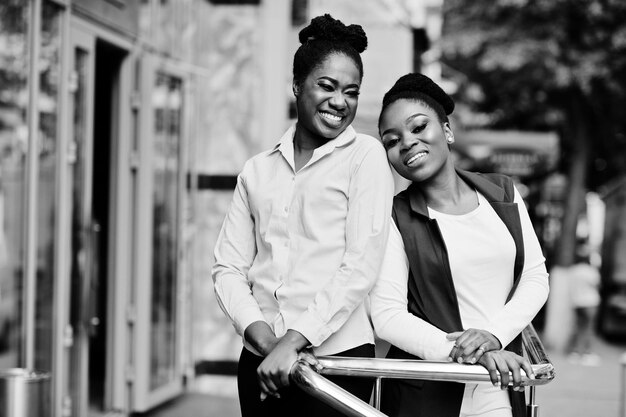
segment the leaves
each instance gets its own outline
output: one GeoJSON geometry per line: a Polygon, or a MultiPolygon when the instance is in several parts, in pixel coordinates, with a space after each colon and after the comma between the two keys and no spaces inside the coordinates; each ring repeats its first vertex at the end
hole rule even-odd
{"type": "Polygon", "coordinates": [[[622,0],[473,0],[447,0],[444,4],[444,25],[441,45],[445,76],[457,81],[460,85],[456,100],[464,104],[459,108],[468,109],[479,117],[464,115],[463,120],[485,123],[496,128],[568,131],[567,125],[583,126],[585,138],[594,144],[589,163],[596,174],[595,183],[605,180],[626,165],[626,150],[623,138],[626,131],[626,122],[618,110],[626,107],[626,2],[622,0]],[[583,124],[572,122],[571,98],[575,96],[585,110],[583,124]]]}

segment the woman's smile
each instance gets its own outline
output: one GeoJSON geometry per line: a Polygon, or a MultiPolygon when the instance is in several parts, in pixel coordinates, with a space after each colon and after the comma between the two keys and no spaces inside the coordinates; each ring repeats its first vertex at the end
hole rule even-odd
{"type": "Polygon", "coordinates": [[[424,151],[419,151],[419,152],[412,154],[408,155],[404,162],[406,166],[413,167],[417,165],[423,161],[427,156],[428,152],[424,151]]]}
{"type": "Polygon", "coordinates": [[[329,112],[323,111],[319,111],[319,113],[323,120],[331,127],[337,128],[341,126],[341,123],[344,117],[329,112]]]}

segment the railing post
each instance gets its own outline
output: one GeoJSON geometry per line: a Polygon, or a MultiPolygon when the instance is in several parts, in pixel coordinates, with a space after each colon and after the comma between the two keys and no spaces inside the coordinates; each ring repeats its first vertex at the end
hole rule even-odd
{"type": "Polygon", "coordinates": [[[375,380],[373,402],[374,407],[378,410],[380,410],[381,404],[382,379],[381,377],[376,377],[375,380]]]}
{"type": "Polygon", "coordinates": [[[528,403],[527,406],[527,417],[538,417],[539,413],[539,407],[536,403],[535,393],[535,386],[530,386],[529,389],[530,390],[528,403]]]}

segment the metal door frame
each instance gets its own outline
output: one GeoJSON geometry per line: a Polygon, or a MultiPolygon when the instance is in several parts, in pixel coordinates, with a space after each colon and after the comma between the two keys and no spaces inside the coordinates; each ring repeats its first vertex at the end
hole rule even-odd
{"type": "Polygon", "coordinates": [[[178,200],[177,231],[177,288],[176,325],[178,330],[176,344],[176,379],[170,383],[155,389],[150,388],[150,347],[152,276],[153,198],[154,181],[151,161],[154,159],[153,143],[154,114],[151,102],[151,95],[158,72],[180,79],[182,83],[181,93],[183,101],[182,116],[180,121],[179,170],[178,186],[181,193],[186,191],[186,173],[188,162],[185,157],[189,139],[187,132],[189,121],[189,74],[182,69],[176,63],[164,58],[146,53],[141,59],[140,86],[139,141],[134,155],[137,161],[136,194],[134,236],[134,251],[135,303],[136,327],[133,347],[135,360],[134,374],[133,411],[146,411],[182,393],[184,388],[183,379],[187,370],[183,362],[184,336],[183,310],[184,306],[184,272],[182,222],[183,206],[182,197],[178,200]]]}
{"type": "MultiPolygon", "coordinates": [[[[130,285],[130,216],[131,210],[129,144],[132,130],[131,91],[134,54],[131,42],[78,16],[71,16],[68,31],[69,39],[65,62],[68,69],[65,73],[71,87],[73,77],[75,48],[80,48],[88,51],[91,70],[86,112],[90,131],[86,133],[88,146],[93,149],[93,118],[96,46],[97,39],[104,41],[127,53],[122,60],[113,99],[112,128],[109,216],[109,238],[107,254],[108,274],[104,279],[108,280],[107,329],[107,361],[104,405],[107,412],[124,413],[129,409],[127,376],[129,359],[128,350],[128,304],[130,285]]],[[[71,139],[64,142],[62,166],[63,185],[61,192],[65,209],[60,224],[66,229],[61,234],[64,250],[59,263],[60,276],[68,277],[61,286],[67,303],[60,306],[62,319],[64,352],[62,356],[64,362],[58,368],[69,372],[71,361],[80,360],[80,378],[88,378],[88,351],[83,345],[79,350],[81,358],[70,358],[70,345],[75,344],[88,344],[88,339],[79,340],[75,335],[80,335],[69,323],[70,279],[70,250],[73,183],[70,160],[66,154],[71,153],[71,139]]],[[[82,384],[78,398],[70,398],[69,385],[71,377],[68,372],[65,377],[56,377],[58,387],[55,391],[55,403],[64,403],[55,407],[56,412],[68,407],[67,402],[80,401],[80,415],[87,415],[88,388],[86,383],[82,384]]],[[[73,105],[72,92],[67,87],[68,101],[67,112],[63,119],[67,138],[73,137],[73,105]]],[[[91,210],[92,183],[90,179],[86,192],[86,210],[91,210]]],[[[86,158],[84,172],[91,177],[93,158],[86,158]]]]}

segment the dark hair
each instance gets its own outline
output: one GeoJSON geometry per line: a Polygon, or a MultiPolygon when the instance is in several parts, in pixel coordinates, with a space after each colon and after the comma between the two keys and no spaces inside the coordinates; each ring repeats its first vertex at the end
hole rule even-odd
{"type": "Polygon", "coordinates": [[[341,53],[351,58],[357,66],[362,80],[363,74],[363,65],[360,55],[367,47],[367,37],[361,26],[353,24],[348,26],[328,14],[312,18],[309,25],[299,32],[299,39],[301,44],[294,56],[293,67],[293,79],[296,84],[302,83],[311,72],[326,59],[328,55],[335,53],[341,53]]]}
{"type": "Polygon", "coordinates": [[[419,73],[409,73],[399,78],[389,91],[384,95],[380,114],[381,116],[386,107],[392,103],[400,99],[406,99],[415,100],[421,102],[434,110],[442,124],[449,121],[447,115],[451,114],[455,106],[454,101],[433,81],[428,77],[419,73]]]}

